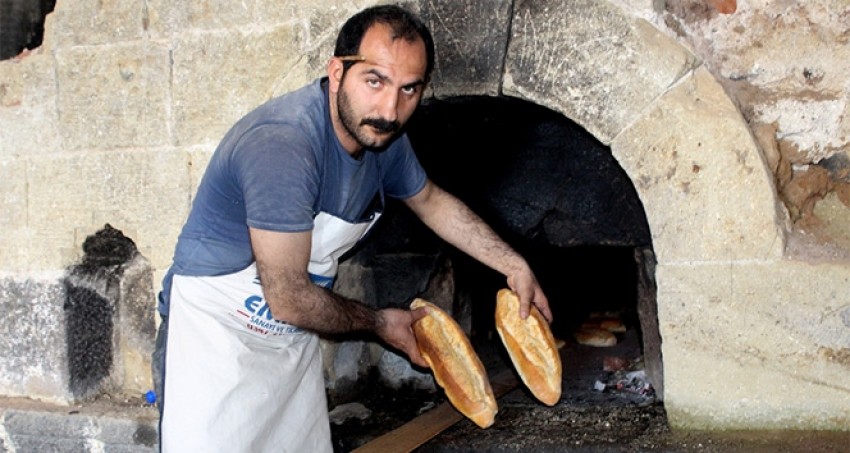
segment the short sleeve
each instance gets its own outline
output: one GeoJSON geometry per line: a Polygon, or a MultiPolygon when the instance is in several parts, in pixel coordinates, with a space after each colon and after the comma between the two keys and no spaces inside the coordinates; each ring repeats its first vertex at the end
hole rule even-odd
{"type": "Polygon", "coordinates": [[[246,221],[249,227],[268,230],[292,232],[312,229],[314,205],[319,193],[319,162],[305,134],[292,125],[269,124],[253,128],[242,136],[231,157],[237,184],[242,190],[246,212],[246,221]]]}

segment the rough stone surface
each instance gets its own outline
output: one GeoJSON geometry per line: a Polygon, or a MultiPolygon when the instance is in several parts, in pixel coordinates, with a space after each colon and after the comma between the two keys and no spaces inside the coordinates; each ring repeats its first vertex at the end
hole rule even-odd
{"type": "Polygon", "coordinates": [[[645,107],[696,65],[696,59],[691,53],[644,21],[627,15],[619,8],[607,2],[558,0],[543,2],[523,2],[517,5],[513,18],[503,87],[504,93],[527,99],[561,112],[582,125],[602,142],[607,143],[640,115],[645,107]]]}
{"type": "Polygon", "coordinates": [[[441,97],[463,94],[499,95],[504,56],[507,44],[512,2],[505,0],[481,2],[459,2],[450,0],[427,1],[427,7],[423,9],[422,17],[430,29],[435,41],[436,62],[431,86],[434,96],[441,97]]]}
{"type": "Polygon", "coordinates": [[[717,14],[706,8],[700,8],[694,1],[668,2],[663,19],[671,26],[679,26],[682,40],[692,46],[698,54],[705,55],[711,69],[741,102],[743,111],[752,123],[778,124],[775,138],[793,143],[808,162],[816,162],[838,151],[850,147],[850,119],[846,114],[850,97],[847,92],[850,70],[850,48],[847,43],[849,5],[844,0],[814,0],[805,3],[761,2],[740,3],[735,14],[717,14]]]}
{"type": "MultiPolygon", "coordinates": [[[[0,226],[5,232],[26,223],[26,205],[27,193],[26,162],[20,160],[2,159],[0,163],[0,178],[4,183],[4,189],[0,195],[0,200],[4,208],[0,213],[0,226]]],[[[0,248],[0,262],[7,261],[15,250],[11,248],[0,248]]],[[[27,253],[24,249],[20,252],[27,253]]]]}
{"type": "Polygon", "coordinates": [[[653,385],[655,394],[659,401],[664,401],[664,367],[661,349],[663,344],[658,324],[657,285],[655,275],[656,257],[650,247],[635,248],[634,254],[637,267],[637,312],[641,328],[643,361],[647,378],[653,385]]]}
{"type": "Polygon", "coordinates": [[[304,71],[292,70],[303,66],[299,63],[306,57],[297,51],[299,43],[304,39],[297,26],[281,26],[266,30],[231,30],[183,35],[176,39],[172,51],[173,58],[172,103],[176,143],[183,146],[208,142],[217,143],[234,122],[254,108],[272,97],[282,77],[286,82],[283,87],[291,89],[301,85],[311,78],[321,74],[315,72],[311,77],[304,71]]]}
{"type": "Polygon", "coordinates": [[[148,27],[155,36],[174,36],[179,35],[186,30],[216,30],[232,28],[245,28],[253,23],[256,0],[251,0],[235,3],[224,0],[201,0],[194,2],[172,2],[165,0],[147,0],[144,5],[148,23],[148,27]]]}
{"type": "Polygon", "coordinates": [[[45,154],[59,150],[61,146],[56,105],[56,77],[53,57],[41,48],[24,57],[0,62],[0,124],[4,125],[0,130],[0,155],[2,159],[45,154]]]}
{"type": "Polygon", "coordinates": [[[170,84],[169,51],[165,46],[151,43],[134,42],[122,45],[108,46],[95,53],[85,47],[76,47],[56,52],[57,98],[59,121],[64,148],[72,150],[102,148],[153,147],[170,144],[168,105],[170,84]]]}
{"type": "Polygon", "coordinates": [[[432,391],[436,391],[436,385],[433,376],[430,372],[424,372],[414,369],[408,359],[397,354],[391,351],[385,351],[379,360],[377,366],[377,370],[380,382],[390,388],[397,390],[405,386],[409,386],[415,389],[419,389],[432,391]]]}
{"type": "Polygon", "coordinates": [[[138,253],[134,258],[123,267],[119,291],[120,303],[118,315],[117,367],[122,385],[122,393],[141,395],[152,388],[151,361],[156,333],[154,313],[151,302],[156,300],[150,262],[138,253]]]}
{"type": "Polygon", "coordinates": [[[108,223],[123,231],[136,231],[131,237],[139,245],[139,249],[156,268],[164,268],[170,264],[176,236],[188,211],[189,163],[187,155],[175,150],[151,149],[45,156],[27,161],[27,171],[15,176],[25,180],[27,185],[26,224],[17,225],[0,238],[0,249],[20,250],[11,260],[0,263],[6,270],[29,270],[63,268],[79,257],[72,249],[77,243],[75,229],[83,228],[90,233],[108,223]]]}
{"type": "Polygon", "coordinates": [[[660,262],[757,259],[776,258],[782,255],[784,248],[784,235],[771,178],[751,137],[737,111],[708,72],[701,68],[655,102],[642,118],[619,136],[612,144],[612,151],[631,178],[644,205],[653,236],[653,247],[660,262]],[[736,193],[747,193],[746,197],[729,196],[736,193]],[[689,128],[688,124],[701,124],[700,128],[689,128]]]}
{"type": "Polygon", "coordinates": [[[0,303],[4,321],[0,323],[0,394],[8,396],[20,396],[62,403],[69,400],[67,358],[66,353],[64,312],[65,292],[60,273],[45,275],[37,279],[29,276],[3,275],[0,279],[0,303]]]}
{"type": "Polygon", "coordinates": [[[842,318],[850,296],[850,273],[847,266],[836,264],[813,265],[797,261],[769,261],[688,265],[659,265],[657,269],[659,321],[665,369],[665,404],[672,424],[687,428],[752,429],[846,429],[850,421],[850,387],[846,378],[850,370],[850,329],[842,318]]]}
{"type": "Polygon", "coordinates": [[[136,403],[99,403],[94,407],[84,408],[80,406],[60,407],[35,404],[31,402],[5,399],[0,406],[0,446],[5,447],[4,451],[19,453],[62,452],[156,453],[158,438],[156,409],[136,403]]]}
{"type": "MultiPolygon", "coordinates": [[[[748,2],[739,4],[734,14],[720,14],[702,1],[689,0],[665,3],[659,14],[651,14],[648,18],[669,34],[690,47],[706,61],[706,65],[740,106],[742,112],[753,131],[767,131],[755,135],[760,146],[775,156],[774,167],[782,199],[792,213],[803,211],[803,215],[792,217],[796,228],[819,234],[824,241],[835,243],[850,251],[842,236],[842,225],[850,224],[850,208],[826,207],[809,219],[810,209],[825,196],[817,191],[787,196],[802,184],[796,178],[805,176],[807,167],[818,165],[835,156],[845,156],[850,148],[850,96],[847,88],[850,84],[850,51],[847,22],[850,6],[844,0],[814,0],[806,2],[748,2]]],[[[830,174],[834,181],[842,180],[839,175],[830,174]]],[[[827,187],[825,192],[832,192],[835,187],[827,187]]]]}
{"type": "Polygon", "coordinates": [[[45,28],[45,43],[55,48],[81,46],[105,45],[136,40],[144,37],[147,21],[146,2],[142,0],[117,0],[105,2],[97,0],[83,0],[72,2],[67,2],[59,0],[56,4],[52,14],[48,16],[45,28]]]}
{"type": "Polygon", "coordinates": [[[847,218],[848,214],[848,206],[834,191],[825,197],[815,205],[813,213],[822,223],[821,227],[818,231],[824,231],[829,239],[844,249],[850,251],[850,219],[847,218]]]}

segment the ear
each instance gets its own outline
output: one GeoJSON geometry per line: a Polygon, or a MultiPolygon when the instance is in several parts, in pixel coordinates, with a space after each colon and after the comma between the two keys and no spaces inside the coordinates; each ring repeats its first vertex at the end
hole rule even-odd
{"type": "Polygon", "coordinates": [[[329,91],[333,93],[338,92],[344,70],[343,62],[336,57],[332,57],[329,61],[327,67],[327,72],[329,80],[329,91]]]}

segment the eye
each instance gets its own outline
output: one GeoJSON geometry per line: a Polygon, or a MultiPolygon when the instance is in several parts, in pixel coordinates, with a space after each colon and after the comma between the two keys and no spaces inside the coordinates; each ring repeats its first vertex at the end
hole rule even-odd
{"type": "Polygon", "coordinates": [[[367,85],[372,88],[378,88],[381,86],[381,82],[379,79],[375,78],[370,78],[366,80],[367,85]]]}
{"type": "Polygon", "coordinates": [[[406,87],[402,87],[401,92],[406,95],[410,96],[415,95],[418,91],[418,87],[416,86],[404,86],[406,87]]]}

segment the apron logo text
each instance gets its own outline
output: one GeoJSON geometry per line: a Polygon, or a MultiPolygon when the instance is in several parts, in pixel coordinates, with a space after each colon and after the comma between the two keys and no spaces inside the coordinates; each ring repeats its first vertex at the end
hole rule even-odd
{"type": "Polygon", "coordinates": [[[266,335],[298,334],[304,331],[300,328],[284,323],[273,318],[269,305],[265,302],[261,296],[253,295],[245,299],[244,306],[252,315],[247,325],[248,329],[266,335]]]}

